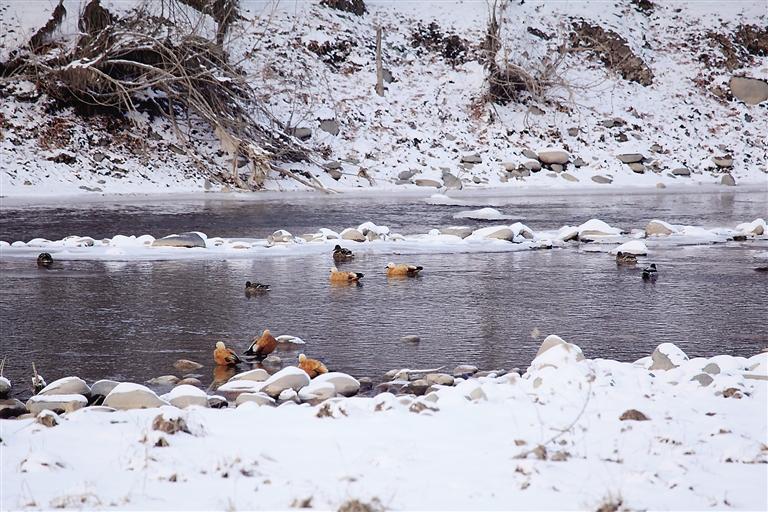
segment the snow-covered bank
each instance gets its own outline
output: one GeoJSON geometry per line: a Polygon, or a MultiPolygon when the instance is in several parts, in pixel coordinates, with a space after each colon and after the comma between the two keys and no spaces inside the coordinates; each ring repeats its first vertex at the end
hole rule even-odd
{"type": "MultiPolygon", "coordinates": [[[[585,358],[579,348],[551,335],[526,372],[476,377],[470,367],[450,385],[433,384],[426,389],[415,381],[402,382],[415,392],[397,395],[387,392],[371,397],[332,397],[317,405],[297,404],[298,397],[317,396],[324,383],[313,384],[314,393],[287,393],[277,408],[272,400],[241,400],[239,406],[220,409],[196,406],[114,411],[107,407],[89,407],[58,415],[42,411],[36,418],[1,420],[3,451],[2,509],[71,507],[137,509],[284,509],[301,505],[330,510],[352,500],[392,509],[595,509],[607,502],[631,509],[721,509],[764,510],[768,505],[765,482],[768,477],[768,352],[748,358],[725,356],[690,359],[672,344],[659,345],[653,355],[632,363],[585,358]]],[[[125,385],[122,395],[140,387],[125,385]]],[[[401,371],[397,378],[418,378],[401,371]]],[[[179,389],[173,399],[186,394],[179,389]]]]}
{"type": "Polygon", "coordinates": [[[61,260],[158,260],[181,259],[279,257],[329,253],[337,243],[363,254],[392,254],[502,252],[567,247],[570,242],[590,243],[593,251],[610,252],[616,244],[625,244],[612,251],[615,255],[623,247],[631,247],[634,254],[647,254],[650,248],[768,239],[768,225],[764,219],[759,218],[733,227],[706,228],[698,226],[673,225],[659,220],[652,220],[642,228],[618,228],[595,218],[576,226],[564,226],[559,229],[536,231],[519,221],[509,225],[500,224],[476,229],[469,226],[448,226],[422,233],[404,235],[391,232],[390,228],[369,222],[339,230],[321,228],[318,232],[296,235],[281,229],[266,238],[232,238],[212,237],[200,232],[189,232],[157,239],[151,235],[119,235],[103,239],[74,235],[58,240],[38,238],[27,241],[0,241],[0,257],[26,258],[46,251],[61,260]],[[645,239],[640,251],[630,242],[645,239]]]}

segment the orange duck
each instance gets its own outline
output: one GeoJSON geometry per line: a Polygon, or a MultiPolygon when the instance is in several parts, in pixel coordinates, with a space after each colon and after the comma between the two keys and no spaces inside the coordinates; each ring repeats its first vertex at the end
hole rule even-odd
{"type": "Polygon", "coordinates": [[[299,361],[299,368],[306,372],[310,378],[314,378],[322,374],[328,373],[327,367],[321,362],[319,360],[308,358],[303,354],[300,354],[298,359],[299,361]]]}
{"type": "Polygon", "coordinates": [[[386,268],[388,277],[416,277],[423,268],[424,267],[412,265],[406,264],[396,264],[389,262],[386,268]]]}
{"type": "Polygon", "coordinates": [[[339,271],[336,267],[332,267],[330,274],[330,281],[334,283],[355,282],[359,281],[365,275],[362,273],[351,272],[343,271],[339,271]]]}
{"type": "Polygon", "coordinates": [[[216,342],[216,348],[213,353],[215,364],[222,366],[235,366],[242,362],[235,352],[232,350],[227,348],[223,342],[216,342]]]}
{"type": "Polygon", "coordinates": [[[247,356],[252,356],[260,361],[264,359],[275,350],[278,344],[277,340],[273,337],[268,329],[265,329],[260,337],[254,340],[248,349],[243,354],[247,356]]]}

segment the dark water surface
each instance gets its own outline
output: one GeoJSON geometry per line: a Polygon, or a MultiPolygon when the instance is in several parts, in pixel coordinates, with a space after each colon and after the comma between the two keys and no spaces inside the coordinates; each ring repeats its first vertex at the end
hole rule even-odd
{"type": "MultiPolygon", "coordinates": [[[[141,382],[155,376],[174,373],[173,362],[181,358],[204,362],[202,381],[209,384],[213,370],[211,353],[219,339],[242,352],[254,334],[267,327],[277,334],[293,334],[308,342],[301,350],[326,362],[331,369],[376,378],[391,368],[419,368],[470,363],[485,369],[527,367],[545,334],[556,333],[582,347],[586,355],[630,361],[649,354],[658,343],[674,342],[691,356],[725,354],[752,356],[768,345],[766,324],[768,273],[754,272],[756,252],[768,250],[764,241],[655,250],[653,256],[662,273],[654,285],[643,282],[638,271],[618,269],[611,256],[574,249],[485,254],[429,254],[409,257],[426,269],[421,279],[388,280],[382,272],[391,255],[361,255],[347,268],[366,273],[363,286],[331,287],[326,278],[331,256],[301,256],[247,260],[130,262],[64,261],[57,270],[38,270],[30,260],[0,259],[0,354],[8,356],[5,374],[17,382],[16,390],[26,392],[33,360],[47,380],[76,374],[90,381],[103,378],[141,382]],[[248,299],[241,293],[244,280],[253,278],[270,283],[274,289],[266,296],[248,299]],[[413,333],[422,336],[419,344],[403,343],[400,338],[413,333]],[[535,328],[543,335],[537,339],[531,336],[535,328]]],[[[371,201],[354,207],[284,204],[282,215],[267,213],[270,224],[256,214],[245,224],[242,208],[263,208],[263,204],[222,204],[206,222],[204,211],[169,214],[158,209],[105,211],[71,210],[61,215],[49,210],[3,211],[2,230],[4,239],[55,238],[75,233],[97,236],[148,232],[158,234],[198,228],[216,235],[263,235],[280,226],[306,232],[320,226],[346,226],[367,219],[407,232],[450,223],[451,208],[409,204],[392,205],[371,201]],[[106,223],[109,212],[116,224],[106,223]]],[[[731,225],[760,216],[765,204],[736,196],[636,197],[638,204],[625,206],[620,199],[599,198],[611,203],[600,208],[556,202],[519,207],[534,228],[580,222],[594,215],[627,228],[640,227],[651,217],[702,225],[731,225]]],[[[290,364],[295,362],[297,351],[277,353],[290,364]]]]}

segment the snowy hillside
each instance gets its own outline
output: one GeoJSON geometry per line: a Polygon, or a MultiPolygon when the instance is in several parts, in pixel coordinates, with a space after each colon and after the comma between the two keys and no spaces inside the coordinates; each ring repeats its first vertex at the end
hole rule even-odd
{"type": "MultiPolygon", "coordinates": [[[[655,2],[619,0],[615,2],[545,2],[510,2],[500,15],[500,47],[496,62],[536,79],[512,98],[490,98],[484,46],[490,10],[485,2],[368,2],[362,16],[311,2],[240,2],[242,18],[231,27],[226,45],[230,61],[244,70],[266,111],[307,150],[311,161],[278,163],[303,181],[334,190],[375,187],[380,189],[481,188],[663,187],[672,184],[768,185],[768,82],[768,15],[763,2],[655,2]],[[385,95],[376,95],[375,31],[381,26],[385,95]],[[734,76],[760,79],[730,81],[734,76]]],[[[0,196],[78,194],[184,192],[229,189],[230,157],[208,125],[198,123],[181,139],[167,118],[144,113],[125,118],[102,115],[81,116],[69,107],[61,108],[29,82],[10,77],[0,79],[0,196]]],[[[0,24],[9,28],[0,38],[0,59],[6,61],[50,16],[57,4],[50,2],[5,2],[0,8],[0,24]]],[[[274,190],[303,189],[307,186],[274,169],[260,188],[274,190]]],[[[55,34],[62,40],[72,39],[77,30],[76,16],[85,2],[67,1],[67,20],[55,34]]],[[[102,1],[115,17],[131,11],[134,2],[102,1]]],[[[248,178],[248,166],[242,165],[242,179],[248,178]]]]}

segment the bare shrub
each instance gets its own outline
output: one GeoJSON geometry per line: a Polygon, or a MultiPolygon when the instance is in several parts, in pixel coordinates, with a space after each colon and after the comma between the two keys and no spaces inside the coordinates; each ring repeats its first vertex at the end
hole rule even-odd
{"type": "Polygon", "coordinates": [[[440,54],[448,63],[454,66],[466,62],[470,56],[470,47],[468,42],[456,34],[443,31],[437,23],[433,21],[426,25],[419,23],[411,34],[411,46],[414,48],[422,48],[428,51],[440,54]]]}
{"type": "Polygon", "coordinates": [[[321,0],[320,5],[361,16],[367,12],[367,9],[364,0],[321,0]]]}

